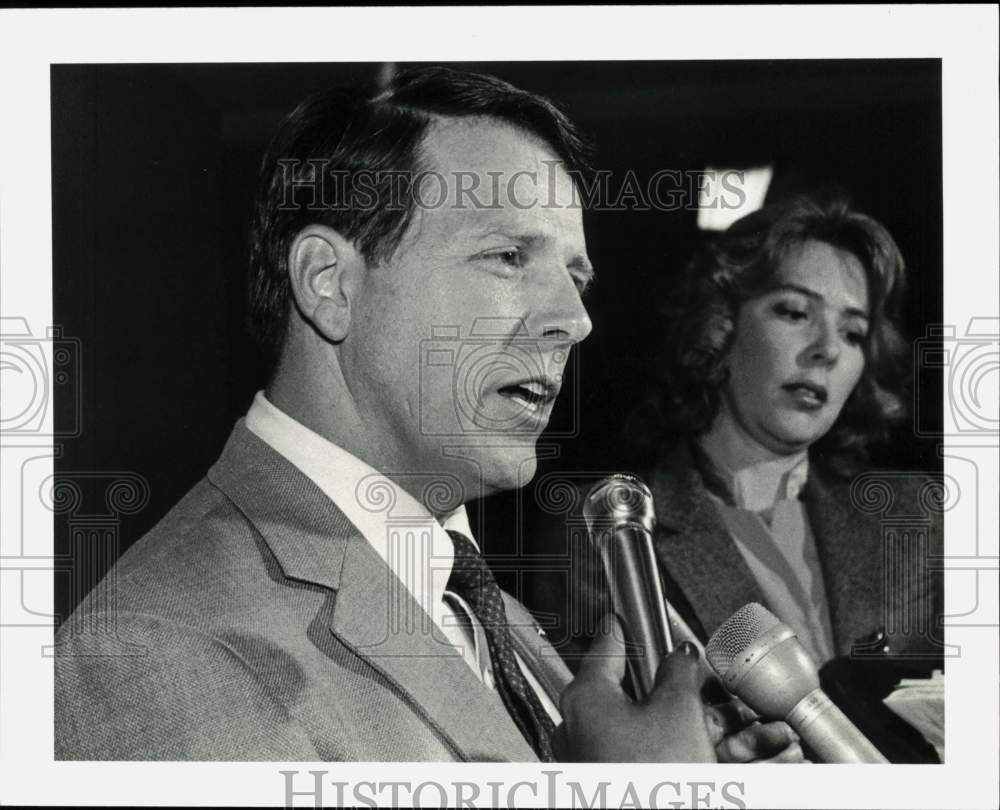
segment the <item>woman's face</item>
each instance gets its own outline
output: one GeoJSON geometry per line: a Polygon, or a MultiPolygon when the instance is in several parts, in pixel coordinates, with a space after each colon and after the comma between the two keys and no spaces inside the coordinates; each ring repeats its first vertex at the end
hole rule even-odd
{"type": "Polygon", "coordinates": [[[820,241],[809,241],[791,249],[776,270],[775,288],[741,305],[728,358],[729,378],[724,390],[724,403],[743,432],[757,443],[774,452],[785,454],[805,449],[830,431],[865,367],[864,343],[869,325],[868,289],[864,269],[856,256],[820,241]]]}

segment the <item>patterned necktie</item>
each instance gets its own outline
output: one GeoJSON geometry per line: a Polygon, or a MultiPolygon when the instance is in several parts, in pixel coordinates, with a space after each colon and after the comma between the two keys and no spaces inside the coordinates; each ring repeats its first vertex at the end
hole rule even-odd
{"type": "Polygon", "coordinates": [[[447,531],[454,543],[454,563],[447,588],[465,599],[483,628],[487,638],[495,684],[504,704],[520,731],[542,761],[554,761],[550,740],[554,730],[554,724],[519,667],[516,658],[501,591],[487,565],[471,540],[458,532],[447,531]]]}

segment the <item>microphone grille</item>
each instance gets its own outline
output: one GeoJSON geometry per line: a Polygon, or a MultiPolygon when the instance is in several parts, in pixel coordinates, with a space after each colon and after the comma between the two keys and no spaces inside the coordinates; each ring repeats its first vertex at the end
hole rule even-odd
{"type": "Polygon", "coordinates": [[[720,677],[724,677],[736,659],[759,637],[781,623],[774,615],[759,603],[750,603],[740,608],[719,627],[709,640],[705,649],[707,660],[720,677]]]}
{"type": "Polygon", "coordinates": [[[637,476],[626,473],[620,473],[605,478],[593,486],[584,500],[583,511],[589,530],[593,533],[595,526],[606,527],[612,524],[631,522],[639,524],[651,533],[655,526],[655,516],[652,494],[644,482],[637,476]]]}

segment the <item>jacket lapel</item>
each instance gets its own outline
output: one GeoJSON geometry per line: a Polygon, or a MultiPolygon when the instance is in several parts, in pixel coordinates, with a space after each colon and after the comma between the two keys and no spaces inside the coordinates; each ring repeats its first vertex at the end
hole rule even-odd
{"type": "Polygon", "coordinates": [[[529,667],[555,706],[559,707],[559,700],[564,689],[572,680],[572,675],[559,653],[551,646],[539,624],[524,606],[507,593],[503,592],[504,602],[513,643],[524,664],[529,667]]]}
{"type": "Polygon", "coordinates": [[[498,694],[479,681],[455,648],[446,641],[427,616],[364,539],[360,537],[347,548],[341,587],[338,591],[331,630],[398,686],[425,718],[450,740],[465,759],[532,761],[537,757],[510,718],[498,694]]]}
{"type": "MultiPolygon", "coordinates": [[[[706,492],[692,451],[683,443],[652,473],[651,482],[658,522],[655,550],[668,575],[667,598],[696,631],[705,638],[745,603],[764,600],[751,572],[737,549],[706,492]]],[[[866,513],[852,506],[848,484],[835,481],[813,457],[804,498],[821,565],[837,653],[849,654],[853,644],[873,636],[883,615],[882,592],[882,530],[879,515],[866,513]]]]}
{"type": "Polygon", "coordinates": [[[822,570],[836,649],[841,654],[849,654],[853,643],[870,636],[876,631],[883,614],[881,577],[883,565],[881,539],[882,530],[878,514],[867,514],[851,505],[849,486],[838,483],[823,475],[819,464],[812,464],[804,496],[822,570]]]}
{"type": "Polygon", "coordinates": [[[287,577],[337,591],[329,624],[330,631],[389,680],[410,704],[462,759],[532,761],[537,758],[508,715],[498,695],[484,686],[439,632],[431,633],[433,623],[362,535],[313,482],[250,431],[240,419],[216,465],[209,471],[209,480],[227,494],[253,525],[258,529],[287,577]]]}
{"type": "Polygon", "coordinates": [[[667,574],[666,597],[703,641],[738,609],[749,602],[760,602],[763,598],[749,569],[729,535],[706,491],[690,448],[682,443],[654,471],[650,479],[657,519],[655,551],[667,574]]]}

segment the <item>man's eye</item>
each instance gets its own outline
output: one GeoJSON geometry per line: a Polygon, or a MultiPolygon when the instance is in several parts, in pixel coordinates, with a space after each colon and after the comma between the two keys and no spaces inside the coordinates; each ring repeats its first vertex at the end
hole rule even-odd
{"type": "Polygon", "coordinates": [[[572,276],[574,284],[580,297],[583,298],[587,296],[591,290],[593,286],[594,279],[592,275],[573,274],[572,276]]]}
{"type": "Polygon", "coordinates": [[[510,267],[521,267],[523,263],[523,256],[522,251],[518,248],[505,248],[486,252],[481,254],[482,258],[498,262],[510,267]]]}

